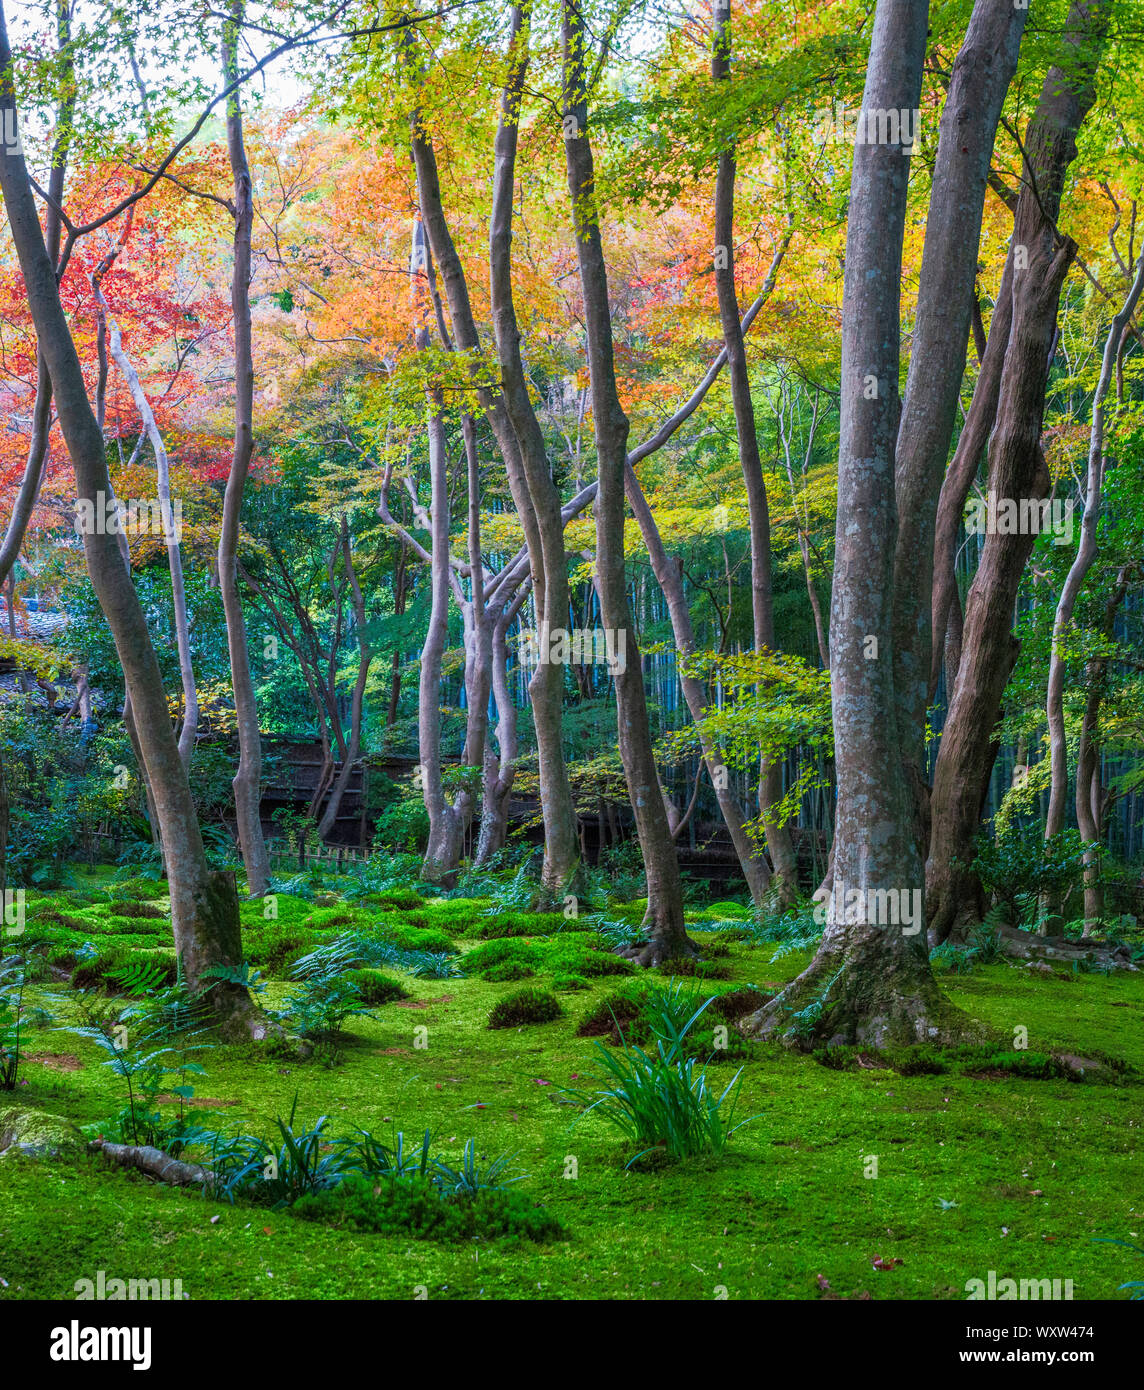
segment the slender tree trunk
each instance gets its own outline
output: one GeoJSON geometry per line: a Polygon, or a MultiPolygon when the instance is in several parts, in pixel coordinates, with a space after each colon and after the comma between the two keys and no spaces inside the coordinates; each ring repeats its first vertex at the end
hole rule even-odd
{"type": "MultiPolygon", "coordinates": [[[[1046,716],[1050,739],[1051,789],[1045,827],[1046,841],[1064,829],[1065,805],[1069,784],[1063,697],[1066,662],[1062,648],[1081,587],[1096,559],[1098,523],[1101,509],[1105,465],[1104,444],[1105,422],[1105,401],[1111,382],[1122,335],[1144,288],[1144,257],[1142,253],[1124,304],[1115,316],[1105,342],[1101,372],[1093,398],[1084,510],[1078,549],[1059,596],[1054,619],[1046,701],[1046,716]]],[[[1078,788],[1083,784],[1078,775],[1078,788]]]]}
{"type": "MultiPolygon", "coordinates": [[[[245,622],[237,579],[237,555],[243,498],[253,450],[253,400],[254,376],[250,304],[251,244],[253,221],[252,187],[244,140],[240,97],[236,90],[227,105],[227,145],[234,187],[234,260],[231,291],[235,341],[235,429],[233,453],[225,491],[218,552],[219,585],[226,624],[239,747],[239,761],[233,781],[238,836],[250,897],[262,897],[269,889],[269,862],[260,815],[262,760],[260,730],[245,622]]],[[[237,76],[237,47],[244,11],[244,0],[232,0],[230,21],[224,27],[223,56],[224,79],[229,83],[237,76]]]]}
{"type": "Polygon", "coordinates": [[[455,872],[462,852],[464,824],[446,797],[442,776],[440,689],[443,656],[447,639],[449,600],[449,509],[446,448],[440,393],[431,391],[428,412],[432,529],[431,610],[421,658],[419,693],[419,755],[423,794],[429,822],[429,834],[422,872],[427,881],[449,881],[455,872]]]}
{"type": "Polygon", "coordinates": [[[491,739],[486,745],[484,760],[482,810],[475,864],[485,864],[506,844],[510,798],[515,775],[518,744],[516,711],[508,684],[506,639],[508,629],[517,616],[526,596],[527,588],[523,588],[511,604],[505,608],[492,626],[492,687],[497,713],[496,739],[497,751],[493,751],[491,739]]]}
{"type": "MultiPolygon", "coordinates": [[[[960,1019],[939,990],[929,966],[922,909],[922,867],[916,843],[895,715],[891,603],[897,523],[894,492],[899,370],[901,257],[910,165],[901,142],[855,145],[845,265],[838,507],[830,640],[831,676],[838,792],[833,885],[822,944],[812,964],[773,1002],[744,1022],[745,1031],[757,1036],[780,1035],[792,1041],[883,1045],[888,1042],[937,1040],[960,1032],[960,1019]]],[[[929,5],[912,0],[879,0],[875,15],[862,111],[915,111],[919,99],[929,5]]]]}
{"type": "MultiPolygon", "coordinates": [[[[171,725],[162,678],[141,605],[122,562],[116,537],[92,525],[84,527],[84,550],[91,582],[113,635],[134,710],[144,759],[161,824],[168,869],[174,936],[188,984],[193,990],[207,984],[203,971],[215,964],[240,964],[241,946],[234,876],[209,871],[190,788],[171,725]]],[[[0,185],[41,350],[47,363],[62,430],[75,473],[78,505],[94,517],[98,495],[109,496],[111,487],[101,434],[87,396],[83,375],[59,297],[55,270],[43,239],[23,155],[10,150],[0,162],[0,185]]],[[[250,1013],[251,1001],[245,988],[220,984],[210,990],[218,1013],[229,1022],[250,1013]]],[[[0,72],[5,74],[0,95],[0,114],[17,126],[10,76],[12,59],[4,16],[0,9],[0,72]]]]}
{"type": "MultiPolygon", "coordinates": [[[[710,708],[705,686],[698,678],[681,670],[679,677],[685,700],[698,731],[702,754],[723,820],[726,825],[754,902],[758,905],[764,904],[771,884],[770,869],[746,830],[743,812],[730,782],[727,766],[722,753],[702,727],[710,708]]],[[[696,653],[696,642],[679,563],[667,553],[653,515],[634,471],[629,463],[624,474],[627,499],[641,531],[653,570],[666,601],[681,666],[696,653]]]]}
{"type": "MultiPolygon", "coordinates": [[[[746,488],[750,531],[752,606],[755,651],[761,652],[775,650],[769,504],[758,444],[748,368],[735,283],[734,254],[734,193],[736,170],[734,143],[718,157],[714,210],[714,272],[742,470],[746,488]]],[[[789,904],[798,893],[797,864],[789,827],[774,820],[771,810],[782,798],[781,766],[763,757],[760,766],[759,805],[774,870],[774,884],[781,904],[789,904]]],[[[715,7],[711,72],[714,82],[729,82],[731,71],[730,2],[715,7]]]]}
{"type": "MultiPolygon", "coordinates": [[[[1089,934],[1098,924],[1104,913],[1104,899],[1100,865],[1099,845],[1102,835],[1099,783],[1100,753],[1097,739],[1100,709],[1103,701],[1107,659],[1102,657],[1089,662],[1086,673],[1087,695],[1077,753],[1075,805],[1078,827],[1086,848],[1083,861],[1085,935],[1089,934]]],[[[1106,603],[1102,629],[1103,636],[1110,641],[1115,629],[1116,614],[1128,591],[1130,579],[1138,573],[1137,566],[1122,566],[1118,572],[1115,585],[1106,603]]]]}
{"type": "Polygon", "coordinates": [[[340,769],[318,828],[319,836],[324,839],[332,834],[343,797],[360,755],[365,691],[374,652],[367,636],[367,616],[364,598],[353,562],[348,522],[343,512],[340,525],[342,555],[349,584],[359,652],[358,670],[351,698],[350,735],[340,769]]]}
{"type": "Polygon", "coordinates": [[[598,464],[598,487],[596,499],[596,579],[605,630],[611,631],[617,652],[621,639],[625,644],[625,659],[614,663],[619,746],[647,875],[648,906],[644,924],[650,943],[635,956],[643,964],[651,965],[695,951],[684,929],[681,885],[677,859],[660,790],[651,740],[641,661],[628,607],[624,549],[624,483],[629,422],[621,406],[616,387],[607,278],[595,197],[593,156],[588,134],[585,31],[579,0],[563,0],[563,18],[565,151],[583,298],[598,464]]]}
{"type": "Polygon", "coordinates": [[[172,601],[184,712],[178,747],[184,766],[189,767],[194,752],[200,718],[199,707],[190,646],[189,625],[180,547],[171,502],[168,454],[152,409],[134,367],[123,348],[121,332],[115,319],[110,317],[101,288],[102,275],[111,263],[106,257],[90,280],[98,311],[105,322],[109,354],[124,378],[155,456],[157,479],[156,483],[167,553],[172,593],[172,601]]]}
{"type": "MultiPolygon", "coordinates": [[[[515,6],[512,13],[509,64],[496,137],[492,211],[490,221],[490,292],[493,326],[501,377],[501,395],[497,404],[514,439],[503,449],[506,465],[519,459],[519,468],[509,467],[509,483],[528,538],[540,648],[548,652],[550,632],[564,626],[570,608],[563,521],[559,494],[552,478],[544,438],[530,398],[519,347],[520,338],[512,286],[511,245],[520,102],[529,59],[529,24],[525,7],[515,6]]],[[[571,887],[580,856],[562,736],[564,681],[563,666],[543,659],[537,663],[528,683],[538,750],[541,806],[545,829],[545,849],[542,881],[550,893],[565,892],[571,887]]]]}
{"type": "MultiPolygon", "coordinates": [[[[407,564],[407,547],[403,538],[399,538],[399,551],[394,580],[394,612],[397,617],[404,615],[406,602],[407,564]]],[[[386,718],[386,727],[391,728],[397,723],[401,685],[401,653],[395,645],[391,660],[390,695],[386,718]]]]}

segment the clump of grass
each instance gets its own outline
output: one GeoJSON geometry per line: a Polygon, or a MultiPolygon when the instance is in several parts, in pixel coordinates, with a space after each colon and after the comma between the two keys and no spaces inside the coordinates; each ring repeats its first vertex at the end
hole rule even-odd
{"type": "Polygon", "coordinates": [[[488,1027],[492,1030],[522,1025],[546,1023],[563,1016],[563,1008],[552,993],[529,986],[505,996],[490,1011],[488,1027]]]}
{"type": "Polygon", "coordinates": [[[757,1116],[734,1123],[742,1076],[742,1067],[718,1095],[707,1084],[706,1067],[700,1067],[695,1058],[684,1055],[688,1035],[711,1001],[700,1004],[685,1020],[680,1017],[682,1007],[691,1002],[680,986],[663,992],[651,1019],[656,1051],[651,1054],[625,1040],[618,1056],[597,1040],[595,1048],[605,1071],[602,1087],[595,1091],[565,1089],[562,1094],[584,1107],[582,1117],[596,1112],[640,1147],[625,1166],[630,1167],[655,1152],[676,1161],[702,1154],[721,1156],[734,1133],[757,1116]]]}

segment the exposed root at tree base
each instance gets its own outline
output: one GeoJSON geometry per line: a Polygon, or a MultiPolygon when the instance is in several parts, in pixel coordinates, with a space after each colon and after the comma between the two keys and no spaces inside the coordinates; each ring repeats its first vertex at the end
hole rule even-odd
{"type": "Polygon", "coordinates": [[[685,933],[670,937],[654,935],[646,944],[617,948],[616,953],[642,967],[652,968],[674,959],[698,959],[700,955],[700,947],[685,933]]]}
{"type": "Polygon", "coordinates": [[[773,1000],[739,1022],[740,1031],[749,1038],[775,1040],[790,1048],[806,1051],[823,1046],[864,1046],[876,1049],[920,1043],[948,1046],[985,1041],[988,1031],[949,1001],[927,970],[902,969],[887,976],[843,966],[832,971],[828,962],[815,962],[773,1000]]]}

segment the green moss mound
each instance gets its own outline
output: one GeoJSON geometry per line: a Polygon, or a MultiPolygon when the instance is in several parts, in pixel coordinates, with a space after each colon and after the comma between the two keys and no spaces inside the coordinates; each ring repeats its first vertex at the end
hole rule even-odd
{"type": "Polygon", "coordinates": [[[345,978],[351,983],[356,986],[365,1005],[371,1007],[409,998],[409,993],[400,983],[378,970],[370,968],[363,968],[346,972],[345,978]]]}
{"type": "Polygon", "coordinates": [[[57,1157],[61,1154],[79,1152],[82,1142],[82,1136],[77,1127],[65,1118],[18,1106],[0,1107],[0,1159],[57,1157]]]}
{"type": "Polygon", "coordinates": [[[563,1016],[563,1009],[554,995],[546,991],[529,987],[512,993],[500,999],[490,1012],[488,1026],[492,1030],[518,1026],[551,1022],[563,1016]]]}
{"type": "Polygon", "coordinates": [[[557,1218],[519,1192],[509,1189],[487,1189],[470,1196],[445,1196],[424,1179],[376,1180],[349,1177],[328,1190],[302,1197],[291,1207],[294,1214],[302,1219],[356,1232],[386,1235],[405,1234],[414,1238],[446,1242],[506,1240],[554,1241],[566,1238],[565,1230],[557,1218]]]}
{"type": "Polygon", "coordinates": [[[165,920],[168,914],[150,902],[125,900],[111,903],[108,907],[109,914],[123,918],[165,920]]]}

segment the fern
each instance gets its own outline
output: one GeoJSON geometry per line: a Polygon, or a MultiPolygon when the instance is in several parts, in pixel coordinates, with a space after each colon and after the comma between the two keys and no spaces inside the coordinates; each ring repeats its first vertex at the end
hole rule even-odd
{"type": "Polygon", "coordinates": [[[151,960],[141,959],[133,959],[124,966],[106,973],[120,988],[120,992],[130,997],[139,998],[149,995],[165,982],[166,976],[164,967],[151,960]]]}
{"type": "Polygon", "coordinates": [[[217,964],[203,971],[201,978],[218,980],[222,982],[240,986],[255,994],[264,992],[267,987],[260,970],[251,966],[249,962],[245,961],[240,965],[217,964]]]}

